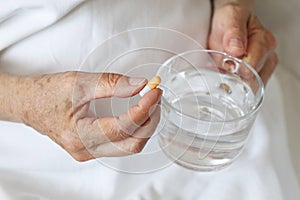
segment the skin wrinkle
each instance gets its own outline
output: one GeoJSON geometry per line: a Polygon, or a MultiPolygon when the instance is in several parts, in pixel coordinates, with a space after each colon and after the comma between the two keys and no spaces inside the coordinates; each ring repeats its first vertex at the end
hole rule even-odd
{"type": "Polygon", "coordinates": [[[70,100],[66,100],[65,103],[65,111],[68,112],[72,107],[72,102],[70,100]]]}

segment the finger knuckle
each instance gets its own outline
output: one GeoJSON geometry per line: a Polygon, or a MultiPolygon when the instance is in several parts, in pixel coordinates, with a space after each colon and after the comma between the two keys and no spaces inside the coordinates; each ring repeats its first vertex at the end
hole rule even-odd
{"type": "Polygon", "coordinates": [[[122,76],[120,74],[112,73],[106,73],[104,76],[104,78],[106,82],[110,88],[114,88],[115,87],[122,76]]]}
{"type": "Polygon", "coordinates": [[[137,105],[136,105],[129,110],[129,116],[132,122],[135,123],[137,123],[134,120],[134,116],[138,113],[139,115],[145,117],[143,118],[151,116],[150,115],[149,110],[150,112],[150,108],[149,107],[144,105],[139,104],[137,105]]]}
{"type": "Polygon", "coordinates": [[[261,23],[259,18],[253,13],[251,13],[249,19],[248,24],[248,28],[256,30],[260,30],[264,28],[263,27],[261,23]]]}
{"type": "Polygon", "coordinates": [[[267,38],[268,44],[269,44],[271,49],[275,49],[277,46],[277,41],[275,36],[271,31],[267,30],[266,31],[267,38]]]}
{"type": "Polygon", "coordinates": [[[83,149],[84,147],[84,145],[83,144],[79,138],[75,138],[71,136],[70,136],[66,135],[68,136],[63,136],[61,140],[62,145],[65,150],[72,153],[75,152],[77,152],[83,149]]]}
{"type": "Polygon", "coordinates": [[[79,162],[84,162],[90,160],[90,158],[85,155],[81,153],[82,154],[73,154],[70,156],[74,157],[72,158],[79,162]]]}
{"type": "Polygon", "coordinates": [[[143,149],[147,141],[147,139],[138,139],[130,145],[128,150],[129,152],[129,153],[133,154],[140,153],[143,149]]]}
{"type": "Polygon", "coordinates": [[[129,130],[127,130],[125,126],[122,125],[120,121],[116,120],[114,120],[114,123],[109,122],[107,123],[102,123],[101,126],[102,124],[101,128],[107,140],[112,141],[118,141],[123,140],[129,137],[129,130]]]}
{"type": "Polygon", "coordinates": [[[117,141],[118,140],[123,140],[127,138],[131,135],[131,133],[129,129],[127,130],[124,128],[120,128],[123,130],[118,131],[116,134],[117,141]]]}
{"type": "Polygon", "coordinates": [[[83,147],[82,143],[80,142],[77,141],[79,140],[72,140],[66,144],[66,149],[71,152],[76,152],[82,149],[83,147]]]}

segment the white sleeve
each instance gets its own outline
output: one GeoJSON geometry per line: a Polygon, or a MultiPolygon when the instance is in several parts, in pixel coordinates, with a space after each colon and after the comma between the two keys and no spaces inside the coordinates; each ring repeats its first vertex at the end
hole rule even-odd
{"type": "Polygon", "coordinates": [[[44,29],[57,21],[70,12],[85,0],[53,0],[49,1],[45,0],[2,0],[0,3],[0,51],[1,51],[19,41],[44,29]]]}

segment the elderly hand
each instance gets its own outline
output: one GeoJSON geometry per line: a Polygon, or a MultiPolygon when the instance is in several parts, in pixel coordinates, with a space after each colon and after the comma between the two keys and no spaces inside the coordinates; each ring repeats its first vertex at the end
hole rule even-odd
{"type": "Polygon", "coordinates": [[[149,138],[153,133],[159,121],[160,113],[159,103],[162,92],[160,89],[153,89],[142,97],[139,101],[137,105],[131,108],[125,113],[116,117],[111,117],[97,118],[89,116],[89,106],[91,101],[95,99],[111,97],[129,97],[137,94],[147,82],[144,78],[131,78],[117,74],[107,73],[100,74],[79,72],[67,72],[56,74],[39,76],[21,77],[18,78],[18,87],[15,92],[16,96],[15,100],[10,107],[12,112],[24,123],[32,127],[41,133],[46,135],[61,146],[73,157],[79,161],[85,161],[96,157],[111,156],[120,156],[140,152],[143,148],[149,138]]]}
{"type": "Polygon", "coordinates": [[[231,1],[215,0],[214,3],[214,11],[211,24],[211,31],[209,37],[208,48],[217,50],[224,51],[234,56],[241,58],[254,67],[261,77],[265,85],[278,64],[278,59],[274,50],[276,46],[276,42],[272,33],[262,26],[258,18],[253,14],[252,1],[246,0],[231,1]]]}

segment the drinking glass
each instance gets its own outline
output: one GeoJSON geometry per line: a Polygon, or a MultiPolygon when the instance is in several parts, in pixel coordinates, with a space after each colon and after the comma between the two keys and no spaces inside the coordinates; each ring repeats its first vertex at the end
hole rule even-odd
{"type": "Polygon", "coordinates": [[[263,101],[264,89],[263,83],[256,71],[247,63],[226,53],[212,50],[193,50],[172,57],[162,64],[157,73],[161,78],[162,82],[160,86],[163,91],[161,119],[159,126],[159,142],[162,149],[165,154],[176,163],[187,168],[200,171],[208,171],[219,170],[232,163],[235,158],[242,152],[248,137],[250,130],[263,101]]]}

